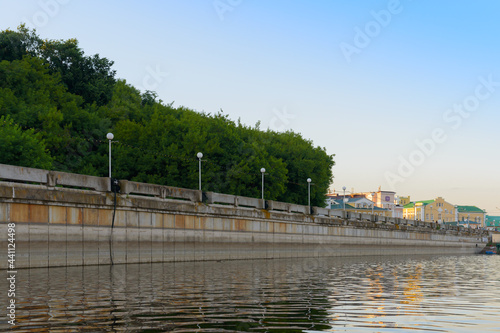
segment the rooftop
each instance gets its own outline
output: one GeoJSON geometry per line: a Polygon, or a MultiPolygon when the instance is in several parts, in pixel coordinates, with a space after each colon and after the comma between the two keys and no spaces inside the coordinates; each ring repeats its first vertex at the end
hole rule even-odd
{"type": "MultiPolygon", "coordinates": [[[[423,207],[424,206],[425,206],[429,204],[434,202],[436,200],[425,200],[421,201],[416,201],[416,203],[421,203],[423,207]]],[[[410,203],[404,206],[403,208],[413,208],[415,206],[415,202],[410,202],[410,203]]]]}
{"type": "Polygon", "coordinates": [[[479,208],[475,206],[457,206],[458,212],[461,213],[465,213],[463,212],[470,213],[484,213],[484,211],[479,208]]]}

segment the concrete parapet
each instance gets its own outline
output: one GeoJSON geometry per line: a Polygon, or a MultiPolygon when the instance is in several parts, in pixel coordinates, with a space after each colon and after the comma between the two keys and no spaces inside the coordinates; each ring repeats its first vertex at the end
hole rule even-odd
{"type": "Polygon", "coordinates": [[[47,186],[65,186],[90,189],[102,192],[109,192],[111,189],[111,185],[110,178],[106,177],[100,177],[84,175],[75,174],[62,172],[50,171],[47,176],[47,186]]]}
{"type": "Polygon", "coordinates": [[[274,211],[278,211],[291,212],[291,204],[287,203],[269,200],[267,200],[268,208],[269,210],[274,211]]]}
{"type": "Polygon", "coordinates": [[[290,212],[293,213],[309,214],[308,209],[310,207],[301,205],[294,204],[290,204],[290,212]]]}
{"type": "Polygon", "coordinates": [[[47,178],[50,171],[45,170],[30,168],[15,166],[10,165],[0,164],[0,179],[11,181],[20,181],[29,183],[33,183],[46,184],[48,180],[47,178]]]}
{"type": "Polygon", "coordinates": [[[335,217],[340,219],[344,219],[345,218],[343,213],[345,212],[341,210],[330,210],[329,214],[331,217],[335,217]]]}
{"type": "Polygon", "coordinates": [[[237,207],[238,205],[238,198],[235,196],[226,194],[222,194],[213,192],[205,192],[205,194],[207,198],[207,203],[210,204],[220,204],[231,205],[237,207]]]}
{"type": "Polygon", "coordinates": [[[312,211],[313,215],[326,216],[330,216],[330,209],[317,207],[312,207],[312,211]]]}
{"type": "Polygon", "coordinates": [[[252,208],[265,209],[265,200],[253,198],[238,196],[236,196],[236,206],[248,207],[252,208]]]}
{"type": "Polygon", "coordinates": [[[362,218],[360,219],[364,221],[375,222],[375,216],[370,214],[364,213],[362,213],[360,217],[362,218]]]}
{"type": "Polygon", "coordinates": [[[143,183],[121,180],[120,183],[120,192],[125,194],[138,195],[151,196],[155,197],[172,199],[192,201],[193,202],[202,202],[202,195],[201,191],[167,186],[143,183]]]}

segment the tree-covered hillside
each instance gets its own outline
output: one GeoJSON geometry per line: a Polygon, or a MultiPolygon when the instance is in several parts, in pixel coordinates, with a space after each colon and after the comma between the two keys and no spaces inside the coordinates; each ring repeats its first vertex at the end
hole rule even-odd
{"type": "Polygon", "coordinates": [[[271,199],[307,205],[307,177],[312,178],[311,199],[313,205],[324,206],[324,196],[332,179],[333,155],[328,155],[324,148],[314,147],[312,142],[293,132],[262,131],[231,120],[220,112],[213,114],[199,113],[183,107],[174,107],[159,100],[154,92],[149,91],[142,93],[124,81],[115,78],[116,72],[111,69],[113,62],[98,55],[88,56],[78,46],[77,40],[42,40],[35,32],[21,25],[17,31],[7,30],[0,32],[0,163],[42,168],[107,177],[108,159],[108,143],[105,133],[112,132],[117,142],[113,143],[113,177],[123,179],[189,188],[198,188],[198,165],[197,152],[203,152],[203,190],[254,197],[259,197],[261,189],[261,167],[266,168],[265,197],[271,199]]]}

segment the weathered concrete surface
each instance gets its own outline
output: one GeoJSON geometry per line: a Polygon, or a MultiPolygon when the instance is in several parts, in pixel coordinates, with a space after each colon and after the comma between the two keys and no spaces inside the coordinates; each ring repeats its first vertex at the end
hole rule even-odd
{"type": "Polygon", "coordinates": [[[360,214],[348,214],[323,208],[303,206],[257,199],[155,185],[121,181],[122,194],[117,195],[117,206],[113,223],[114,194],[110,192],[110,179],[49,172],[41,170],[0,165],[0,179],[13,180],[17,182],[0,181],[0,236],[0,268],[7,268],[7,223],[15,223],[16,235],[16,268],[147,262],[305,257],[451,253],[477,253],[484,247],[488,235],[477,230],[452,227],[438,229],[436,224],[360,214]],[[22,180],[40,185],[17,183],[22,180]]]}

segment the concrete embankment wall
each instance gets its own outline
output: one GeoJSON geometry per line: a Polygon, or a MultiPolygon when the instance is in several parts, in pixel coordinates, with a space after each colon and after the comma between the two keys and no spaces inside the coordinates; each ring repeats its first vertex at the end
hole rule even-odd
{"type": "Polygon", "coordinates": [[[436,224],[359,214],[344,216],[340,212],[314,207],[311,213],[309,207],[255,199],[155,185],[121,181],[121,193],[115,195],[111,190],[110,179],[0,165],[0,202],[0,249],[0,268],[7,268],[7,231],[9,224],[15,226],[16,268],[31,267],[175,261],[215,260],[334,256],[457,253],[477,253],[483,248],[487,235],[480,231],[449,227],[436,230],[436,224]]]}

